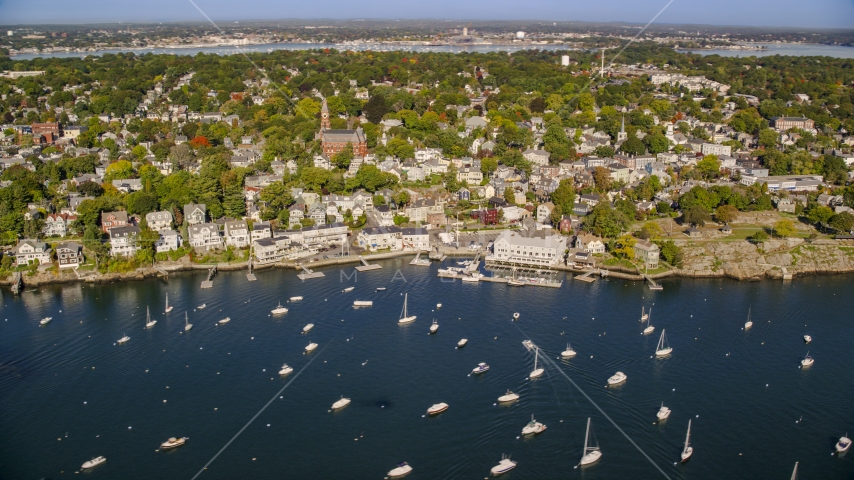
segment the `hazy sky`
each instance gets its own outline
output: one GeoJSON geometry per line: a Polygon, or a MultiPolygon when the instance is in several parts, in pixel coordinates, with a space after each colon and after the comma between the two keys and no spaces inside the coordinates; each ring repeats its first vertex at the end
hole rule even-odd
{"type": "MultiPolygon", "coordinates": [[[[262,0],[194,0],[209,16],[218,21],[256,19],[271,20],[289,18],[418,18],[492,20],[546,20],[621,21],[645,24],[666,4],[667,0],[507,0],[470,1],[446,0],[314,0],[310,1],[262,0]]],[[[854,0],[676,0],[659,18],[658,23],[679,23],[736,25],[854,28],[854,0]]],[[[0,24],[107,22],[204,21],[203,17],[188,0],[0,0],[0,24]]]]}

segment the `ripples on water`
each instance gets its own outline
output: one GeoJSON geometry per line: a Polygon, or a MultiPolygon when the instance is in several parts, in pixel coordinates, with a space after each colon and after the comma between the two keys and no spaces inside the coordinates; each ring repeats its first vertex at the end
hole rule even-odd
{"type": "Polygon", "coordinates": [[[247,283],[243,272],[220,273],[211,290],[200,290],[201,275],[181,274],[168,279],[105,285],[48,286],[16,298],[4,289],[0,331],[0,478],[59,478],[77,470],[85,460],[104,454],[109,460],[89,474],[101,478],[190,478],[312,358],[319,357],[198,478],[379,478],[404,459],[416,469],[409,478],[483,478],[506,452],[520,463],[507,478],[664,478],[557,370],[559,366],[672,478],[787,478],[796,460],[804,478],[847,478],[854,474],[851,458],[830,457],[836,438],[854,428],[851,397],[854,381],[848,370],[852,341],[850,281],[847,277],[814,277],[786,283],[685,280],[666,282],[664,291],[653,293],[640,283],[611,279],[588,284],[570,281],[556,289],[439,281],[432,268],[412,267],[403,260],[387,260],[382,270],[360,274],[354,292],[344,293],[338,270],[324,270],[327,277],[300,282],[291,270],[258,270],[258,282],[247,283]],[[586,418],[590,417],[604,457],[596,466],[574,470],[581,456],[586,418]],[[520,343],[527,337],[540,346],[546,374],[535,382],[526,379],[535,359],[520,343]],[[676,465],[690,417],[695,455],[686,465],[676,465]],[[533,438],[517,438],[532,414],[549,429],[533,438]],[[667,359],[651,359],[663,327],[674,353],[667,359]],[[167,453],[154,451],[169,436],[190,436],[188,445],[167,453]],[[397,326],[404,292],[409,292],[410,313],[419,317],[412,325],[397,326]],[[640,306],[652,307],[653,335],[641,336],[640,306]],[[619,369],[629,376],[623,387],[604,389],[606,379],[619,369]],[[674,411],[663,425],[652,424],[661,401],[674,411]],[[450,410],[434,418],[423,417],[430,404],[448,402],[450,410]],[[511,406],[495,405],[508,388],[522,396],[511,406]],[[343,395],[354,401],[340,412],[329,413],[330,405],[343,395]],[[808,349],[817,362],[809,371],[797,368],[808,349]],[[568,342],[579,354],[571,360],[557,359],[568,342]],[[275,318],[268,313],[281,300],[291,311],[275,318]],[[147,304],[158,323],[151,329],[143,329],[147,304]],[[741,330],[750,306],[755,325],[749,333],[741,330]],[[486,374],[468,376],[482,360],[492,367],[486,374]],[[296,372],[280,379],[277,371],[286,361],[296,372]],[[375,301],[372,308],[352,309],[356,299],[375,301]],[[168,315],[162,313],[165,292],[176,309],[168,315]],[[310,340],[321,344],[315,354],[302,354],[310,340]],[[437,335],[427,335],[432,317],[441,324],[437,335]],[[184,312],[188,311],[193,330],[183,333],[184,312]],[[38,319],[50,315],[55,320],[39,329],[38,319]],[[299,333],[307,322],[317,325],[308,335],[299,333]],[[126,345],[114,345],[125,332],[131,339],[126,345]],[[802,334],[811,333],[814,344],[804,346],[802,334]],[[303,302],[285,303],[293,295],[304,295],[303,302]],[[466,348],[455,348],[462,337],[470,339],[466,348]],[[225,315],[233,320],[224,326],[215,325],[225,315]],[[406,281],[392,280],[398,268],[406,281]],[[514,311],[522,313],[519,322],[510,321],[514,311]]]}

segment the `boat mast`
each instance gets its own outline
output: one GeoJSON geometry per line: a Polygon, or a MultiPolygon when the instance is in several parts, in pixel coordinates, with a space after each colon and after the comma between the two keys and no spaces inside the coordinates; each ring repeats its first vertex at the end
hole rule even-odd
{"type": "Polygon", "coordinates": [[[586,433],[585,438],[584,451],[583,456],[587,456],[588,447],[589,435],[591,422],[591,418],[589,416],[588,420],[586,433]]]}
{"type": "Polygon", "coordinates": [[[403,317],[407,317],[408,315],[407,307],[408,299],[408,293],[405,294],[404,309],[404,313],[403,317]]]}
{"type": "Polygon", "coordinates": [[[689,423],[688,428],[686,435],[685,446],[684,444],[683,452],[687,451],[689,447],[690,432],[691,426],[691,419],[689,419],[689,423]]]}
{"type": "Polygon", "coordinates": [[[800,462],[796,462],[794,469],[792,473],[791,480],[796,480],[797,476],[798,464],[800,462]]]}
{"type": "Polygon", "coordinates": [[[169,306],[168,303],[168,291],[166,294],[166,297],[165,306],[167,310],[169,306]]]}
{"type": "Polygon", "coordinates": [[[539,349],[537,348],[535,352],[535,366],[534,370],[537,370],[538,352],[539,349]]]}
{"type": "Polygon", "coordinates": [[[147,307],[147,312],[146,323],[149,323],[150,321],[150,314],[149,307],[147,307]]]}

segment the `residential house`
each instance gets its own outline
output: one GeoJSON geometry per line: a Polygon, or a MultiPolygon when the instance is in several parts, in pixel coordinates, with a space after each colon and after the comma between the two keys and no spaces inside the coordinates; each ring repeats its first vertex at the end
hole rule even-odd
{"type": "Polygon", "coordinates": [[[527,160],[533,165],[549,165],[549,157],[550,155],[548,151],[531,149],[529,148],[523,152],[523,157],[527,160]]]}
{"type": "Polygon", "coordinates": [[[524,229],[519,231],[502,231],[493,244],[493,253],[486,258],[487,262],[495,262],[542,267],[552,267],[564,262],[563,258],[566,247],[566,237],[555,234],[549,229],[541,230],[524,229]]]}
{"type": "Polygon", "coordinates": [[[126,211],[118,211],[114,212],[101,212],[101,228],[104,233],[108,233],[112,228],[128,226],[128,217],[126,211]]]}
{"type": "Polygon", "coordinates": [[[12,252],[15,258],[15,262],[18,266],[31,264],[36,261],[40,264],[46,264],[51,262],[51,254],[50,247],[47,243],[32,239],[21,239],[12,252]]]}
{"type": "Polygon", "coordinates": [[[644,263],[647,268],[651,268],[653,269],[658,268],[660,251],[659,247],[654,243],[643,239],[639,239],[634,246],[634,254],[636,259],[644,263]]]}
{"type": "Polygon", "coordinates": [[[465,167],[458,170],[457,177],[457,182],[465,182],[470,185],[477,185],[481,183],[483,179],[483,174],[480,168],[469,167],[465,167]]]}
{"type": "Polygon", "coordinates": [[[316,248],[342,244],[347,241],[348,227],[342,223],[337,222],[326,225],[322,225],[309,227],[301,231],[302,239],[304,246],[310,248],[316,248]]]}
{"type": "Polygon", "coordinates": [[[423,228],[405,228],[401,230],[402,246],[404,250],[423,251],[430,251],[429,235],[427,230],[423,228]]]}
{"type": "Polygon", "coordinates": [[[67,268],[75,268],[84,262],[84,259],[82,251],[82,246],[76,242],[63,242],[56,245],[56,254],[59,266],[60,269],[67,268]]]}
{"type": "Polygon", "coordinates": [[[184,206],[184,224],[191,225],[203,224],[206,220],[206,204],[188,204],[184,206]]]}
{"type": "Polygon", "coordinates": [[[145,215],[147,224],[150,229],[158,232],[171,229],[173,217],[171,212],[167,211],[160,211],[156,212],[151,212],[145,215]]]}
{"type": "Polygon", "coordinates": [[[43,230],[44,236],[56,236],[63,237],[67,235],[71,224],[78,217],[65,213],[58,214],[47,214],[43,230]]]}
{"type": "Polygon", "coordinates": [[[386,205],[381,205],[375,208],[375,215],[377,223],[381,227],[387,227],[394,226],[394,212],[386,205]]]}
{"type": "Polygon", "coordinates": [[[251,236],[251,241],[255,241],[264,238],[272,238],[272,231],[270,222],[255,222],[252,227],[251,236]]]}
{"type": "Polygon", "coordinates": [[[364,228],[358,235],[357,240],[360,247],[372,251],[388,248],[393,251],[401,250],[403,248],[402,237],[402,232],[400,228],[392,226],[390,227],[372,227],[364,228]]]}
{"type": "Polygon", "coordinates": [[[552,202],[547,202],[539,205],[536,210],[536,218],[537,222],[542,223],[546,223],[549,219],[555,206],[552,202]]]}
{"type": "Polygon", "coordinates": [[[137,249],[137,239],[140,232],[140,228],[132,225],[130,226],[120,226],[112,227],[109,231],[110,237],[111,255],[115,257],[121,256],[130,257],[135,256],[137,249]]]}
{"type": "Polygon", "coordinates": [[[605,253],[605,243],[602,238],[594,235],[586,234],[579,234],[575,240],[575,248],[583,250],[590,253],[605,253]]]}
{"type": "Polygon", "coordinates": [[[223,239],[220,234],[220,230],[218,225],[214,223],[203,223],[199,224],[191,224],[188,229],[189,242],[191,246],[198,250],[204,251],[222,248],[223,244],[223,239]]]}
{"type": "Polygon", "coordinates": [[[159,230],[160,237],[155,244],[155,248],[157,252],[166,252],[176,250],[181,247],[182,240],[180,235],[177,231],[169,229],[159,230]]]}
{"type": "Polygon", "coordinates": [[[224,234],[225,244],[239,248],[248,247],[250,243],[250,234],[246,220],[227,220],[224,224],[224,234]]]}
{"type": "Polygon", "coordinates": [[[444,211],[444,202],[431,199],[419,199],[414,202],[405,208],[403,215],[407,217],[414,222],[426,222],[428,214],[441,213],[444,211]]]}
{"type": "Polygon", "coordinates": [[[119,191],[125,193],[129,193],[138,191],[142,190],[143,186],[140,179],[117,179],[112,181],[112,185],[119,191]]]}
{"type": "Polygon", "coordinates": [[[458,200],[463,201],[470,201],[471,197],[471,191],[464,187],[460,188],[457,192],[457,196],[458,200]]]}

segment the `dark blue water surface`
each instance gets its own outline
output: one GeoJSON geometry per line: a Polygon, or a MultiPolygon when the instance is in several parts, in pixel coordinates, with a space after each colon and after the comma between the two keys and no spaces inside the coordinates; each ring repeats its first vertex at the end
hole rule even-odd
{"type": "Polygon", "coordinates": [[[639,282],[601,279],[591,284],[569,280],[559,289],[441,281],[432,268],[409,266],[407,258],[380,262],[384,269],[348,277],[354,270],[322,269],[327,277],[300,282],[293,270],[258,270],[256,282],[246,282],[245,272],[220,273],[210,290],[199,289],[203,274],[177,274],[168,279],[98,285],[57,285],[28,290],[17,298],[4,289],[0,323],[0,479],[72,478],[85,460],[104,454],[108,462],[82,475],[93,478],[152,479],[224,479],[381,478],[401,460],[415,467],[410,479],[485,478],[504,452],[520,463],[507,479],[712,479],[787,478],[798,460],[801,479],[852,478],[854,457],[831,456],[836,438],[854,430],[854,377],[850,372],[854,339],[850,277],[813,277],[787,282],[738,282],[724,279],[667,281],[662,292],[652,292],[639,282]],[[588,416],[604,455],[593,467],[575,469],[582,452],[588,416]],[[527,380],[535,356],[520,343],[528,337],[540,346],[546,374],[536,381],[527,380]],[[687,464],[676,465],[690,417],[695,454],[687,464]],[[674,351],[670,359],[651,358],[663,327],[674,351]],[[518,438],[532,414],[549,428],[533,439],[518,438]],[[653,307],[654,335],[641,336],[640,307],[653,307]],[[155,451],[170,436],[189,436],[188,445],[169,452],[155,451]],[[397,325],[405,291],[409,293],[409,312],[419,318],[406,327],[397,325]],[[623,387],[606,389],[606,379],[619,369],[629,376],[623,387]],[[438,401],[450,404],[449,410],[436,418],[425,418],[426,409],[438,401]],[[674,410],[666,424],[653,424],[661,401],[674,410]],[[512,406],[495,405],[508,388],[522,395],[512,406]],[[557,360],[568,341],[579,354],[570,361],[557,360]],[[328,409],[343,394],[353,402],[336,414],[328,409]],[[480,361],[489,363],[491,370],[478,378],[468,374],[480,361]],[[145,306],[150,306],[157,325],[144,330],[145,306]],[[295,374],[281,379],[277,373],[283,362],[295,367],[295,374]],[[269,313],[281,300],[291,311],[274,318],[269,313]],[[798,368],[807,351],[817,360],[809,370],[798,368]],[[356,299],[375,301],[372,308],[352,309],[356,299]],[[321,345],[313,354],[302,354],[310,340],[321,345]],[[433,317],[441,324],[437,335],[427,334],[433,317]],[[751,307],[754,329],[741,330],[751,307]],[[176,310],[163,314],[166,292],[176,310]],[[195,328],[183,333],[185,310],[195,328]],[[307,336],[299,333],[308,322],[317,325],[307,336]],[[114,344],[125,333],[132,338],[126,345],[114,344]],[[44,316],[55,317],[48,326],[37,326],[44,316]],[[286,303],[295,294],[306,297],[302,302],[286,303]],[[215,323],[227,315],[233,320],[222,327],[215,323]],[[463,337],[470,339],[465,349],[455,349],[463,337]],[[803,343],[805,332],[815,338],[810,346],[803,343]],[[257,414],[253,422],[228,443],[257,414]]]}

